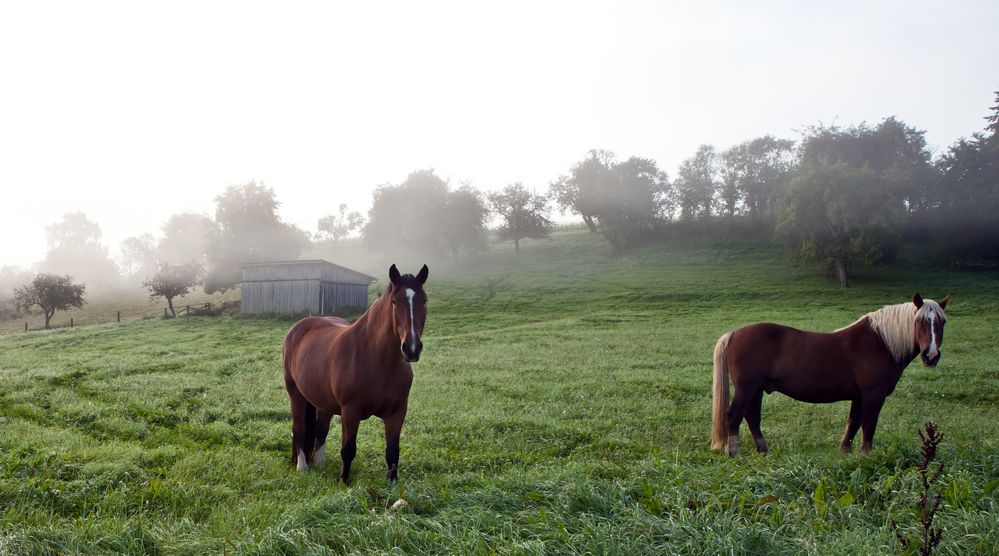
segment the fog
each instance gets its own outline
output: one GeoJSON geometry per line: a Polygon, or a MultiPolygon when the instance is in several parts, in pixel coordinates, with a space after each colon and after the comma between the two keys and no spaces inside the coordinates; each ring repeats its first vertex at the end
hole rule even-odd
{"type": "MultiPolygon", "coordinates": [[[[345,7],[316,3],[267,7],[240,3],[172,3],[168,7],[128,3],[66,4],[7,3],[0,8],[0,70],[5,84],[0,105],[0,183],[3,205],[0,287],[6,291],[29,270],[70,274],[87,282],[90,293],[135,287],[156,260],[196,260],[208,266],[208,236],[218,231],[218,199],[231,186],[259,183],[273,192],[275,226],[254,239],[297,257],[332,251],[303,242],[304,232],[316,234],[318,221],[344,205],[368,219],[377,186],[405,184],[413,171],[432,168],[452,192],[469,183],[484,197],[518,181],[539,194],[594,148],[651,159],[672,178],[703,143],[725,149],[765,134],[796,141],[807,125],[874,123],[893,115],[924,132],[929,150],[936,155],[979,128],[997,86],[994,53],[999,51],[999,7],[993,3],[852,2],[826,6],[724,2],[703,6],[670,6],[660,2],[598,3],[507,3],[489,8],[461,2],[367,4],[345,7]]],[[[552,208],[552,221],[579,221],[552,208]]],[[[452,247],[445,246],[433,256],[447,260],[452,247]]],[[[221,260],[249,256],[237,248],[221,260]]]]}

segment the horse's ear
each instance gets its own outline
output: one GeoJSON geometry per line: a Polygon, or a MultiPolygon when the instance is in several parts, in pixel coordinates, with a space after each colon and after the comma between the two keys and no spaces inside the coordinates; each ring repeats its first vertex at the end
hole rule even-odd
{"type": "Polygon", "coordinates": [[[389,269],[389,275],[390,281],[393,286],[398,286],[399,281],[401,277],[400,273],[397,268],[395,264],[392,264],[389,269]]]}
{"type": "Polygon", "coordinates": [[[945,308],[950,299],[950,295],[949,294],[945,296],[945,297],[938,301],[938,305],[939,304],[941,308],[945,308]]]}
{"type": "Polygon", "coordinates": [[[916,292],[913,297],[913,303],[917,309],[922,307],[924,302],[923,299],[918,292],[916,292]]]}
{"type": "Polygon", "coordinates": [[[428,265],[424,264],[416,277],[418,282],[422,285],[426,283],[428,276],[429,272],[428,265]]]}

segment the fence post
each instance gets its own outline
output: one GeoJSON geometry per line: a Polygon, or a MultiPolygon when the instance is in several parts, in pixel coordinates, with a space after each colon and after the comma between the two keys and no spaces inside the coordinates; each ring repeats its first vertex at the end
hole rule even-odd
{"type": "Polygon", "coordinates": [[[120,324],[121,318],[120,311],[117,311],[117,322],[119,322],[120,324]]]}
{"type": "Polygon", "coordinates": [[[163,317],[166,318],[167,318],[168,315],[167,308],[164,308],[164,313],[163,317]]]}
{"type": "Polygon", "coordinates": [[[74,320],[71,316],[70,327],[73,328],[74,326],[74,320]]]}
{"type": "Polygon", "coordinates": [[[26,333],[28,330],[28,324],[26,321],[24,324],[24,329],[26,333]]]}

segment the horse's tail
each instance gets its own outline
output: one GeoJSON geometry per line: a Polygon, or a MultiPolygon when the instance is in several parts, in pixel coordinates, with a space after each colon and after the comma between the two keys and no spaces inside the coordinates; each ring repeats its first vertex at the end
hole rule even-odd
{"type": "Polygon", "coordinates": [[[727,362],[727,352],[732,332],[728,332],[720,337],[717,342],[714,350],[712,419],[712,450],[723,450],[727,444],[728,434],[727,411],[729,403],[729,372],[727,362]]]}

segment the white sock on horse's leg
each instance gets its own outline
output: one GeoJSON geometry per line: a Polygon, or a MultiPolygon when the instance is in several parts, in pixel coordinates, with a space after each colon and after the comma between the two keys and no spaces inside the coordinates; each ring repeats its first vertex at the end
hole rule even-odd
{"type": "Polygon", "coordinates": [[[301,472],[306,470],[308,466],[306,461],[306,457],[304,451],[300,449],[298,453],[297,462],[297,470],[301,472]]]}
{"type": "Polygon", "coordinates": [[[728,456],[737,456],[739,449],[739,435],[730,435],[728,439],[728,456]]]}
{"type": "Polygon", "coordinates": [[[314,459],[316,466],[324,466],[326,462],[325,451],[325,442],[316,449],[314,459]]]}

